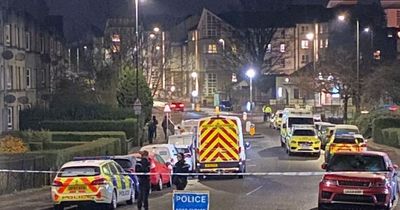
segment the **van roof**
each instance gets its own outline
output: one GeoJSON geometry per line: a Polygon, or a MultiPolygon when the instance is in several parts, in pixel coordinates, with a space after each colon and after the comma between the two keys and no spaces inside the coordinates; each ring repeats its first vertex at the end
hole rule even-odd
{"type": "Polygon", "coordinates": [[[339,124],[341,125],[336,125],[335,128],[338,129],[338,128],[341,129],[357,129],[358,131],[358,127],[354,125],[346,124],[339,124]]]}

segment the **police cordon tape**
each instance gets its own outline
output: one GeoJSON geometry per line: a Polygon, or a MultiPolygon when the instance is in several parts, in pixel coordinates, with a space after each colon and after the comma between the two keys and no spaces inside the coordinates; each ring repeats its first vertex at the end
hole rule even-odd
{"type": "MultiPolygon", "coordinates": [[[[167,175],[188,176],[240,176],[293,176],[319,176],[324,174],[327,172],[261,172],[229,173],[218,172],[212,173],[140,173],[136,172],[134,173],[126,173],[126,175],[167,175]]],[[[18,170],[0,169],[0,173],[29,173],[50,174],[55,174],[60,173],[57,171],[49,171],[27,170],[18,170]]]]}

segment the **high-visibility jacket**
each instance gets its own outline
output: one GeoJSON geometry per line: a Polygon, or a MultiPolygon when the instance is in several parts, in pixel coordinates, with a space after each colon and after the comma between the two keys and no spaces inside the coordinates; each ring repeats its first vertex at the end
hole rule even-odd
{"type": "Polygon", "coordinates": [[[263,112],[266,113],[272,113],[272,109],[268,106],[264,106],[263,108],[263,112]]]}

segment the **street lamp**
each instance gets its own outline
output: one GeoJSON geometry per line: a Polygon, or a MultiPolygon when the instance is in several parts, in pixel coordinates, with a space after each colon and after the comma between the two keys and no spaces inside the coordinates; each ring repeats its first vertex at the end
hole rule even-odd
{"type": "Polygon", "coordinates": [[[154,32],[158,33],[160,30],[160,28],[158,27],[154,27],[153,30],[154,32]]]}
{"type": "Polygon", "coordinates": [[[246,75],[248,78],[249,76],[250,84],[250,102],[252,106],[253,103],[253,92],[252,94],[253,90],[252,92],[253,87],[252,86],[252,81],[256,73],[254,69],[251,68],[247,70],[246,75]]]}
{"type": "Polygon", "coordinates": [[[222,44],[223,50],[225,50],[225,40],[221,38],[221,39],[218,40],[218,42],[222,44]]]}

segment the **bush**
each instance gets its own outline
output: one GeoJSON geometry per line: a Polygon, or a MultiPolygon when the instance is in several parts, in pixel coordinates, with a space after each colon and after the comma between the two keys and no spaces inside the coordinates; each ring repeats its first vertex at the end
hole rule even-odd
{"type": "Polygon", "coordinates": [[[120,144],[120,140],[116,138],[103,138],[98,140],[59,150],[52,150],[37,152],[32,152],[41,155],[45,155],[45,165],[48,166],[48,170],[57,170],[65,163],[72,160],[74,157],[87,156],[94,156],[113,155],[117,155],[121,153],[120,148],[121,148],[120,144]]]}
{"type": "Polygon", "coordinates": [[[50,132],[46,131],[36,131],[29,130],[25,131],[15,131],[7,132],[6,135],[10,135],[15,137],[20,138],[25,142],[29,143],[36,142],[47,143],[51,141],[51,136],[50,132]]]}
{"type": "Polygon", "coordinates": [[[14,137],[10,135],[8,135],[6,136],[1,138],[0,141],[0,152],[5,153],[24,153],[28,151],[28,148],[24,142],[21,138],[14,137]]]}
{"type": "Polygon", "coordinates": [[[81,141],[83,142],[55,142],[47,143],[42,146],[42,150],[57,150],[69,148],[75,146],[81,145],[89,142],[87,142],[81,141]]]}
{"type": "Polygon", "coordinates": [[[120,139],[121,146],[121,150],[122,154],[126,154],[128,151],[128,147],[126,141],[126,137],[125,132],[119,131],[108,131],[106,132],[51,132],[51,138],[53,142],[65,141],[70,142],[82,142],[93,141],[102,138],[116,138],[120,139]]]}
{"type": "Polygon", "coordinates": [[[383,118],[378,118],[373,120],[372,127],[372,136],[375,142],[376,141],[377,143],[381,143],[383,144],[385,140],[385,138],[383,134],[382,129],[391,128],[400,128],[400,118],[389,118],[381,117],[383,118]]]}
{"type": "Polygon", "coordinates": [[[116,108],[111,106],[99,104],[81,104],[70,107],[68,106],[46,109],[39,107],[34,107],[30,109],[25,109],[20,112],[20,129],[25,130],[29,129],[38,130],[40,129],[39,122],[44,121],[62,120],[64,121],[87,120],[122,120],[127,118],[131,118],[135,115],[133,109],[127,108],[116,108]]]}
{"type": "Polygon", "coordinates": [[[387,129],[382,129],[382,133],[384,138],[382,142],[383,144],[391,146],[400,148],[399,136],[400,134],[400,128],[385,128],[387,129]]]}
{"type": "Polygon", "coordinates": [[[356,119],[351,122],[351,124],[354,124],[358,126],[360,130],[361,133],[366,137],[371,137],[372,135],[372,129],[373,121],[378,118],[395,118],[399,117],[399,114],[388,110],[377,110],[375,111],[371,111],[371,112],[367,114],[363,114],[359,115],[356,119]]]}
{"type": "Polygon", "coordinates": [[[29,145],[29,150],[32,151],[39,151],[43,150],[44,146],[45,145],[41,142],[30,142],[29,145]]]}

